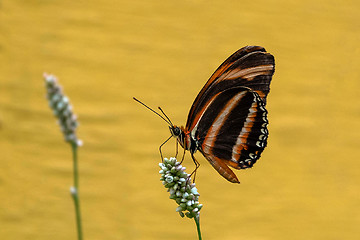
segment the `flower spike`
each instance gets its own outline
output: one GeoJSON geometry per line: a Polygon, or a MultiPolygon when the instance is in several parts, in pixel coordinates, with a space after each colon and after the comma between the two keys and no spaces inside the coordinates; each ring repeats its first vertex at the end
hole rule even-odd
{"type": "Polygon", "coordinates": [[[176,158],[169,158],[171,159],[164,158],[163,162],[159,164],[161,177],[160,179],[170,194],[169,198],[175,200],[178,205],[175,212],[179,212],[181,217],[187,216],[189,218],[198,218],[203,205],[199,203],[199,197],[200,195],[197,190],[194,183],[191,183],[190,175],[185,172],[186,168],[181,166],[180,162],[177,162],[176,158]]]}
{"type": "Polygon", "coordinates": [[[44,73],[45,84],[47,91],[47,100],[48,98],[50,108],[53,110],[54,115],[58,118],[58,122],[60,126],[60,128],[64,135],[65,141],[76,144],[78,146],[82,146],[82,141],[77,138],[76,133],[76,128],[79,126],[76,115],[73,112],[68,98],[63,94],[61,86],[58,84],[57,79],[54,75],[44,73]]]}

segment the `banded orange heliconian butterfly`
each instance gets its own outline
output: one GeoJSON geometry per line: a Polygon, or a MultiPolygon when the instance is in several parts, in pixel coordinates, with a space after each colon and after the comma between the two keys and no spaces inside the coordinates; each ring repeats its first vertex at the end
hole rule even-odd
{"type": "Polygon", "coordinates": [[[274,57],[261,46],[246,46],[237,51],[221,64],[198,94],[190,110],[185,127],[173,125],[170,120],[159,107],[165,118],[135,98],[133,98],[164,119],[170,126],[171,137],[167,139],[165,143],[173,136],[185,150],[189,150],[196,166],[194,173],[200,165],[193,155],[198,149],[219,174],[232,183],[239,183],[238,178],[230,168],[241,169],[251,168],[260,157],[267,144],[268,132],[267,127],[268,123],[266,106],[266,97],[270,90],[269,86],[275,69],[274,57]]]}

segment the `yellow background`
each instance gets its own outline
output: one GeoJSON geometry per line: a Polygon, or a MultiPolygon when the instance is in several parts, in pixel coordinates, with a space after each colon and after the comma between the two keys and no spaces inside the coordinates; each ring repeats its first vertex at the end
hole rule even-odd
{"type": "MultiPolygon", "coordinates": [[[[360,212],[359,133],[360,109],[359,99],[360,31],[360,1],[289,1],[285,0],[269,1],[188,1],[159,0],[143,1],[94,0],[82,1],[58,0],[1,0],[0,8],[0,239],[8,240],[29,239],[76,239],[74,211],[68,188],[72,185],[72,167],[70,147],[66,144],[46,101],[42,72],[48,72],[57,75],[79,118],[78,136],[85,142],[79,153],[81,177],[80,189],[85,239],[196,239],[195,223],[188,219],[181,219],[175,211],[176,205],[169,197],[159,180],[158,167],[159,158],[158,147],[170,135],[167,125],[159,118],[132,100],[136,96],[152,107],[162,106],[175,124],[183,125],[193,100],[210,75],[233,52],[246,45],[261,45],[276,57],[276,69],[268,99],[270,141],[261,158],[252,169],[236,172],[242,184],[231,184],[218,175],[200,154],[196,155],[201,164],[197,177],[197,184],[204,206],[201,212],[201,226],[204,239],[246,239],[250,240],[275,239],[359,239],[360,212]]],[[[164,147],[164,155],[170,157],[176,152],[173,140],[164,147]]],[[[188,154],[185,164],[191,172],[194,166],[188,154]]]]}

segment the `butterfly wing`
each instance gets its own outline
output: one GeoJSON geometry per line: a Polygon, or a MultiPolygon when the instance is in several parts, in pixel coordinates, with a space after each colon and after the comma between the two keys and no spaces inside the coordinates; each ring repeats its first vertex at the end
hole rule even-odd
{"type": "Polygon", "coordinates": [[[262,47],[250,46],[239,50],[227,59],[215,72],[210,78],[198,95],[193,104],[189,114],[186,126],[186,130],[190,132],[191,137],[198,143],[197,147],[205,157],[220,174],[231,182],[239,182],[236,176],[228,166],[238,169],[248,168],[252,166],[259,158],[267,143],[268,132],[267,127],[268,121],[265,105],[271,79],[274,72],[274,57],[265,51],[262,47]]]}
{"type": "Polygon", "coordinates": [[[212,75],[199,93],[191,107],[187,120],[186,129],[192,129],[198,120],[205,108],[204,107],[211,97],[220,92],[233,87],[239,87],[237,86],[247,87],[257,92],[265,104],[266,102],[266,97],[270,89],[269,87],[275,67],[274,57],[262,47],[258,46],[247,46],[237,51],[224,61],[212,75]]]}

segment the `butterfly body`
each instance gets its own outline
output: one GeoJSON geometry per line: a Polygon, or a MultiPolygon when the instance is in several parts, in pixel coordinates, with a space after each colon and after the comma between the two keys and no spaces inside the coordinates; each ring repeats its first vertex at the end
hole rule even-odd
{"type": "Polygon", "coordinates": [[[215,169],[230,182],[239,183],[238,179],[229,166],[236,169],[250,168],[260,157],[267,144],[268,132],[267,127],[268,123],[266,106],[266,97],[269,91],[269,86],[274,70],[274,57],[259,46],[248,46],[239,50],[229,57],[213,74],[197,96],[190,110],[187,122],[185,127],[171,126],[170,132],[185,150],[189,150],[193,158],[194,153],[199,150],[215,169]]]}

